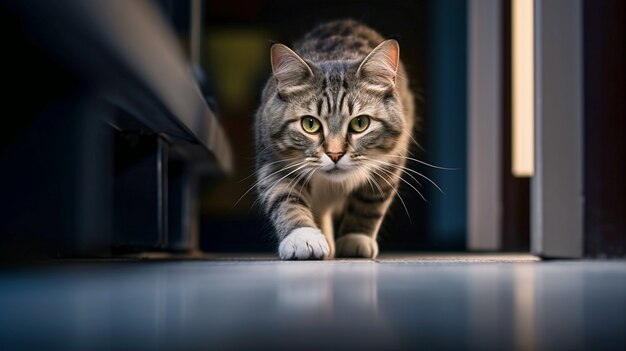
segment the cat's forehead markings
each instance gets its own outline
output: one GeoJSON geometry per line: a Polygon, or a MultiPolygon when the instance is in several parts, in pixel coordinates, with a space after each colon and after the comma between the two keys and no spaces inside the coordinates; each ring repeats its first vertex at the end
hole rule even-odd
{"type": "Polygon", "coordinates": [[[343,103],[341,113],[345,115],[350,116],[352,115],[352,104],[353,104],[352,100],[348,95],[347,97],[348,93],[347,91],[342,98],[345,102],[343,103]]]}
{"type": "Polygon", "coordinates": [[[351,115],[353,114],[357,115],[362,113],[361,107],[362,108],[360,101],[358,99],[354,99],[352,103],[352,110],[351,115]]]}
{"type": "Polygon", "coordinates": [[[328,123],[330,131],[334,134],[343,134],[344,130],[343,126],[345,125],[345,120],[346,119],[341,116],[333,115],[328,117],[328,123]]]}

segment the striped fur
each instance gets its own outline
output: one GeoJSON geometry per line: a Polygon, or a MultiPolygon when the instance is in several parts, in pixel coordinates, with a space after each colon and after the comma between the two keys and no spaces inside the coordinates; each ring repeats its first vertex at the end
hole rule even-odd
{"type": "Polygon", "coordinates": [[[279,256],[283,259],[317,259],[337,257],[375,257],[378,252],[376,235],[387,210],[397,191],[400,174],[399,167],[403,167],[406,154],[414,121],[414,106],[405,71],[399,60],[399,48],[396,40],[386,40],[371,28],[352,20],[327,22],[315,28],[291,49],[281,44],[273,44],[271,52],[273,75],[264,88],[261,104],[256,115],[257,173],[257,189],[262,207],[273,224],[279,241],[279,256]],[[370,120],[369,128],[360,133],[350,131],[349,124],[354,117],[366,115],[370,120]],[[320,132],[310,134],[303,129],[301,119],[305,116],[313,116],[321,122],[320,132]],[[342,155],[336,163],[330,158],[342,155]]]}

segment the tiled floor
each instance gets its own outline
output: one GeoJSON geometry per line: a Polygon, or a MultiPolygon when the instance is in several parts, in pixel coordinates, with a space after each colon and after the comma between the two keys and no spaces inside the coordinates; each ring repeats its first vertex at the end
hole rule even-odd
{"type": "Polygon", "coordinates": [[[626,349],[626,261],[560,261],[538,262],[532,256],[398,256],[376,261],[281,262],[269,260],[157,261],[125,262],[74,262],[27,268],[0,269],[0,350],[89,350],[110,349],[157,350],[220,349],[275,350],[280,349],[349,350],[418,349],[532,350],[626,349]]]}

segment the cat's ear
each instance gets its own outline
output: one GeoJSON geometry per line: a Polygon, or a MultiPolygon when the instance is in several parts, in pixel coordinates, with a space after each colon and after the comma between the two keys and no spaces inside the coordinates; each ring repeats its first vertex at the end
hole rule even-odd
{"type": "Polygon", "coordinates": [[[373,84],[381,89],[390,89],[395,85],[399,61],[399,45],[397,41],[393,39],[389,39],[380,44],[369,53],[361,63],[357,71],[357,77],[364,79],[373,84]]]}
{"type": "Polygon", "coordinates": [[[285,45],[276,43],[271,46],[271,62],[273,73],[277,83],[278,90],[288,93],[296,89],[306,83],[314,74],[308,64],[293,51],[286,46],[285,45]]]}

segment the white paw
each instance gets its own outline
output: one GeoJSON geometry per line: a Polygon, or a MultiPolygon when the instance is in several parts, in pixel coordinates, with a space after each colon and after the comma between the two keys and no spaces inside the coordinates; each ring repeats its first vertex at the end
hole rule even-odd
{"type": "Polygon", "coordinates": [[[378,254],[378,244],[374,239],[364,234],[347,234],[342,236],[336,240],[336,256],[339,257],[366,258],[375,259],[378,254]]]}
{"type": "Polygon", "coordinates": [[[278,250],[280,259],[285,260],[319,260],[329,255],[330,251],[328,243],[325,237],[319,229],[310,227],[302,227],[294,230],[281,241],[278,250]]]}

